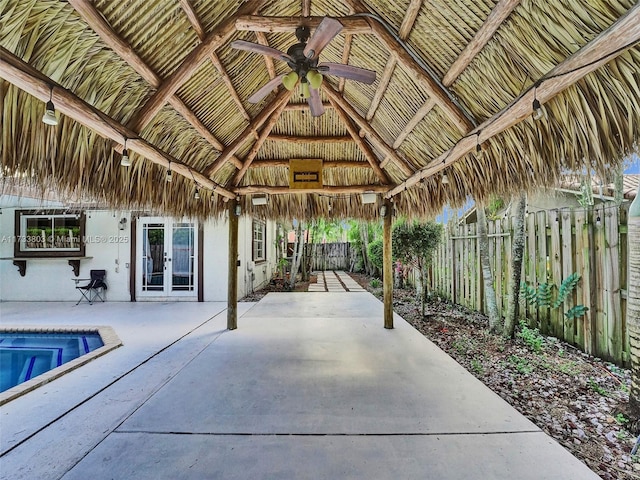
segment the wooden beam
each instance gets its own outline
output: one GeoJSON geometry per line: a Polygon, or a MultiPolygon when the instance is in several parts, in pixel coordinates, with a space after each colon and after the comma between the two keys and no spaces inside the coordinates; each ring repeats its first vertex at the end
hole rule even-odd
{"type": "MultiPolygon", "coordinates": [[[[286,107],[285,106],[285,111],[308,111],[309,107],[307,103],[303,103],[288,103],[286,107]]],[[[333,106],[328,102],[323,102],[323,105],[322,103],[324,109],[333,108],[333,106]]]]}
{"type": "Polygon", "coordinates": [[[370,192],[375,193],[386,193],[388,190],[388,186],[382,185],[362,185],[340,186],[325,186],[321,188],[313,189],[292,189],[287,186],[267,186],[253,185],[249,186],[238,187],[234,190],[236,194],[241,195],[258,194],[263,193],[271,195],[296,194],[351,194],[366,193],[370,192]]]}
{"type": "Polygon", "coordinates": [[[383,293],[384,315],[384,329],[394,329],[393,318],[393,268],[392,245],[392,211],[393,205],[389,200],[385,200],[384,205],[386,208],[386,214],[383,219],[383,293]]]}
{"type": "MultiPolygon", "coordinates": [[[[272,33],[293,33],[297,27],[302,25],[307,26],[311,29],[316,28],[325,17],[318,16],[301,18],[299,17],[271,17],[251,15],[245,15],[237,18],[235,22],[236,31],[246,31],[272,33]]],[[[338,18],[343,27],[342,34],[371,34],[373,30],[365,18],[347,16],[338,18]]]]}
{"type": "Polygon", "coordinates": [[[413,170],[409,165],[407,161],[403,159],[400,155],[387,144],[365,119],[361,117],[349,103],[336,91],[327,83],[323,83],[323,92],[328,96],[331,102],[343,109],[350,118],[357,124],[359,128],[365,132],[373,145],[382,150],[385,155],[393,160],[397,167],[401,169],[405,175],[413,175],[413,170]]]}
{"type": "Polygon", "coordinates": [[[302,5],[301,10],[303,18],[304,17],[308,17],[310,16],[311,8],[311,0],[302,0],[302,5]]]}
{"type": "Polygon", "coordinates": [[[390,179],[381,167],[374,153],[369,145],[359,135],[357,130],[348,115],[338,104],[334,99],[330,97],[330,102],[333,103],[336,112],[344,124],[352,138],[363,153],[376,174],[383,184],[388,185],[391,183],[390,179]]]}
{"type": "Polygon", "coordinates": [[[387,89],[396,66],[396,60],[394,56],[390,56],[387,61],[379,81],[378,87],[372,100],[368,111],[366,115],[366,118],[369,122],[373,117],[387,89]]]}
{"type": "MultiPolygon", "coordinates": [[[[276,73],[273,58],[267,55],[262,55],[270,78],[272,79],[276,77],[276,73]]],[[[264,32],[255,32],[258,43],[265,46],[269,46],[268,40],[264,32]]]]}
{"type": "Polygon", "coordinates": [[[305,144],[323,144],[346,143],[354,141],[351,136],[306,136],[284,135],[270,135],[266,140],[286,143],[305,144]]]}
{"type": "Polygon", "coordinates": [[[431,98],[423,104],[412,118],[407,124],[401,131],[398,136],[394,142],[393,147],[395,149],[399,148],[399,147],[405,139],[413,130],[417,125],[432,109],[435,105],[435,102],[433,98],[431,98]]]}
{"type": "MultiPolygon", "coordinates": [[[[104,18],[88,0],[70,0],[69,2],[81,17],[111,49],[140,75],[146,81],[155,89],[161,84],[161,78],[149,67],[144,62],[127,43],[123,41],[111,27],[104,18]]],[[[169,97],[169,102],[180,115],[197,130],[200,135],[216,149],[221,151],[225,148],[222,144],[184,103],[181,99],[176,96],[169,97]]],[[[121,152],[121,146],[118,142],[115,150],[121,152]]],[[[235,158],[231,160],[241,165],[239,159],[235,158]]]]}
{"type": "Polygon", "coordinates": [[[407,8],[407,9],[398,33],[399,37],[403,40],[407,39],[412,29],[416,19],[422,6],[423,0],[412,0],[407,8]]]}
{"type": "Polygon", "coordinates": [[[179,4],[186,15],[196,34],[201,41],[206,35],[205,31],[197,14],[190,1],[191,0],[179,0],[179,4]]]}
{"type": "Polygon", "coordinates": [[[229,160],[234,156],[237,151],[244,143],[270,116],[278,107],[284,97],[291,93],[285,89],[281,89],[277,96],[268,104],[261,111],[232,143],[204,170],[204,174],[208,176],[212,176],[229,160]]]}
{"type": "MultiPolygon", "coordinates": [[[[334,168],[371,168],[371,166],[368,162],[358,161],[323,161],[323,169],[334,168]]],[[[263,168],[284,167],[288,168],[290,160],[288,159],[276,159],[266,160],[254,160],[250,166],[250,168],[263,168]]]]}
{"type": "MultiPolygon", "coordinates": [[[[454,102],[448,91],[439,82],[420,66],[404,48],[382,25],[376,21],[370,21],[371,30],[389,51],[391,55],[395,56],[399,64],[408,71],[409,75],[416,79],[420,86],[426,91],[429,96],[434,98],[438,105],[462,133],[467,133],[473,126],[472,122],[466,117],[464,113],[454,102]]],[[[345,0],[355,11],[368,12],[367,8],[361,0],[345,0]]]]}
{"type": "Polygon", "coordinates": [[[139,154],[148,160],[165,168],[171,164],[172,171],[185,177],[191,181],[195,180],[201,187],[211,190],[228,198],[235,198],[234,194],[185,164],[176,159],[149,142],[139,137],[136,132],[124,126],[67,90],[59,86],[53,81],[4,48],[0,46],[0,77],[44,102],[49,100],[50,90],[53,85],[52,96],[56,109],[60,112],[104,137],[120,144],[126,136],[128,149],[139,154]]]}
{"type": "Polygon", "coordinates": [[[248,13],[257,11],[266,0],[247,0],[234,15],[230,16],[220,24],[204,39],[202,43],[189,53],[172,75],[161,84],[145,105],[138,109],[138,114],[130,121],[129,126],[132,130],[141,131],[155,116],[168,100],[192,75],[195,71],[215,50],[228,41],[233,34],[236,19],[248,13]]]}
{"type": "Polygon", "coordinates": [[[631,8],[610,27],[549,72],[540,81],[534,92],[532,88],[512,102],[505,108],[461,139],[451,148],[410,177],[406,181],[389,191],[385,197],[389,198],[418,183],[421,179],[435,175],[475,149],[478,142],[482,143],[532,115],[532,104],[535,97],[543,104],[590,73],[598,69],[638,43],[640,39],[640,2],[631,8]],[[474,135],[480,131],[480,136],[474,135]]]}
{"type": "Polygon", "coordinates": [[[227,330],[233,330],[237,329],[238,286],[238,242],[239,218],[236,214],[236,206],[239,204],[235,198],[228,202],[228,294],[227,317],[227,330]]]}
{"type": "Polygon", "coordinates": [[[293,90],[291,91],[285,90],[286,92],[276,109],[272,114],[260,133],[259,137],[254,144],[245,158],[242,168],[237,171],[232,181],[233,185],[237,187],[240,183],[264,142],[277,122],[280,118],[286,104],[293,94],[293,90]]]}
{"type": "Polygon", "coordinates": [[[451,86],[459,76],[467,67],[493,36],[504,21],[516,7],[520,4],[520,0],[499,0],[498,2],[481,27],[470,42],[466,46],[445,75],[443,79],[443,84],[447,87],[451,86]]]}
{"type": "MultiPolygon", "coordinates": [[[[342,64],[349,64],[350,51],[351,49],[353,34],[345,34],[345,40],[342,58],[342,64]]],[[[340,76],[338,86],[338,91],[342,93],[344,90],[346,79],[340,76]]]]}

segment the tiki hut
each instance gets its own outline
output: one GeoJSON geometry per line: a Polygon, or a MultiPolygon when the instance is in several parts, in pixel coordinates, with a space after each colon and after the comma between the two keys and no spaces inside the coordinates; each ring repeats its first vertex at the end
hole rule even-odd
{"type": "Polygon", "coordinates": [[[63,192],[78,192],[110,207],[206,218],[219,215],[238,200],[246,211],[270,218],[350,217],[377,218],[381,205],[391,203],[398,213],[419,217],[433,216],[445,205],[461,206],[468,197],[482,200],[492,193],[509,193],[554,184],[563,170],[605,172],[636,148],[640,125],[640,6],[634,0],[456,0],[353,0],[247,1],[229,0],[5,0],[0,3],[0,61],[2,129],[2,173],[5,185],[14,179],[63,192]],[[308,100],[306,71],[299,71],[288,89],[282,79],[294,70],[290,47],[308,39],[295,38],[298,27],[306,27],[318,53],[305,47],[305,55],[320,76],[308,100]],[[50,100],[56,110],[50,126],[41,121],[50,100]],[[371,203],[363,203],[362,193],[375,194],[371,203]]]}

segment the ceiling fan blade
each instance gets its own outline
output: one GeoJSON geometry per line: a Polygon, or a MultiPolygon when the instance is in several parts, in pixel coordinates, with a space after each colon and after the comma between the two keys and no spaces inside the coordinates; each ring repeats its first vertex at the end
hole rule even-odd
{"type": "Polygon", "coordinates": [[[322,103],[322,99],[320,97],[317,89],[310,88],[310,96],[307,100],[310,110],[312,116],[315,117],[321,116],[324,112],[324,108],[322,103]]]}
{"type": "Polygon", "coordinates": [[[342,24],[337,20],[329,17],[325,17],[316,29],[313,35],[309,40],[305,47],[303,52],[306,57],[312,59],[316,59],[325,47],[343,28],[342,24]]]}
{"type": "Polygon", "coordinates": [[[292,61],[290,56],[274,48],[268,46],[262,45],[255,43],[242,40],[236,40],[230,44],[231,47],[236,49],[270,56],[279,60],[286,61],[292,61]]]}
{"type": "Polygon", "coordinates": [[[271,80],[258,90],[252,95],[248,98],[248,102],[254,104],[259,102],[263,99],[272,91],[278,87],[282,82],[282,77],[285,75],[280,75],[271,80]]]}
{"type": "Polygon", "coordinates": [[[318,65],[318,71],[324,74],[327,73],[336,76],[368,84],[372,84],[376,78],[376,72],[371,70],[338,63],[322,63],[318,65]]]}

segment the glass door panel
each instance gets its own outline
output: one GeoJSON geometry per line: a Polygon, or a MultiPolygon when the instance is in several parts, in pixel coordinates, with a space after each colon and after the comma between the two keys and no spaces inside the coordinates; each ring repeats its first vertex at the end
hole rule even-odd
{"type": "Polygon", "coordinates": [[[195,252],[194,249],[194,225],[190,223],[175,223],[173,226],[172,240],[171,285],[172,291],[193,291],[195,286],[194,271],[195,252]]]}
{"type": "Polygon", "coordinates": [[[165,260],[166,256],[165,243],[165,228],[164,224],[150,223],[143,223],[142,279],[142,291],[164,291],[165,281],[165,260]]]}

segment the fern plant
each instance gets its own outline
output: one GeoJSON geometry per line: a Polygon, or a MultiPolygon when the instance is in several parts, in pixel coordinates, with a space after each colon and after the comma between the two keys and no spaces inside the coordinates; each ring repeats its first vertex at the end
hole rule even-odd
{"type": "MultiPolygon", "coordinates": [[[[530,305],[538,307],[544,307],[559,308],[567,299],[576,287],[582,277],[576,271],[566,278],[558,288],[555,284],[541,283],[535,288],[531,286],[526,282],[521,283],[520,293],[525,302],[530,305]],[[554,299],[553,291],[557,291],[554,299]]],[[[572,320],[582,317],[589,309],[585,306],[580,304],[572,307],[563,314],[567,319],[572,320]]]]}

